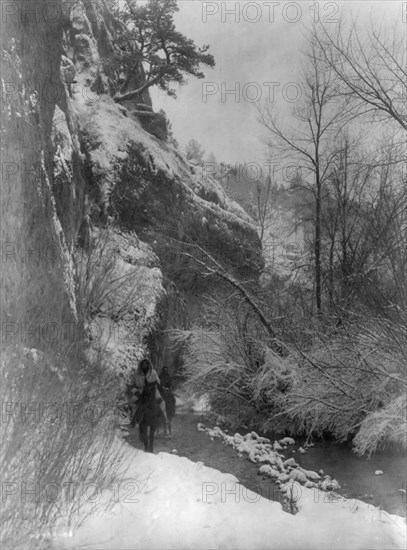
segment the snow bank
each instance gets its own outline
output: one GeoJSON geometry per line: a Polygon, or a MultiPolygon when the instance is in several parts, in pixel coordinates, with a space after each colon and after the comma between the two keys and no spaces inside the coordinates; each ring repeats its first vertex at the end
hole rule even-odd
{"type": "Polygon", "coordinates": [[[107,502],[113,502],[110,511],[91,515],[73,534],[72,538],[55,540],[55,548],[141,549],[204,548],[296,548],[301,549],[352,548],[405,548],[405,521],[401,518],[383,513],[359,501],[326,501],[322,498],[316,500],[314,492],[292,482],[291,491],[300,513],[295,516],[284,512],[279,503],[269,501],[240,485],[236,478],[187,459],[164,453],[153,455],[138,451],[121,442],[131,464],[123,474],[123,483],[103,494],[107,502]]]}

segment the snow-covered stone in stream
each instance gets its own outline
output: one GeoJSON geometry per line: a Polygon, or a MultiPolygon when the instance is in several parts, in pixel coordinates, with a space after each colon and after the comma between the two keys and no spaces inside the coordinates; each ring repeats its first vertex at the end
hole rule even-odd
{"type": "Polygon", "coordinates": [[[262,465],[259,469],[258,473],[263,475],[267,475],[271,476],[272,474],[273,469],[271,466],[267,465],[262,465]]]}
{"type": "Polygon", "coordinates": [[[325,478],[319,485],[320,489],[327,491],[332,491],[339,490],[340,486],[337,480],[328,478],[325,478]]]}
{"type": "Polygon", "coordinates": [[[237,451],[240,453],[245,454],[243,453],[249,454],[252,452],[252,448],[246,443],[248,442],[242,441],[237,447],[237,451]]]}
{"type": "Polygon", "coordinates": [[[233,439],[236,444],[240,444],[243,440],[244,439],[242,435],[238,433],[235,433],[233,437],[233,439]]]}
{"type": "Polygon", "coordinates": [[[304,484],[307,482],[307,478],[305,474],[305,473],[298,469],[293,469],[289,474],[289,478],[301,483],[304,484]]]}
{"type": "Polygon", "coordinates": [[[316,481],[321,479],[319,474],[314,471],[308,470],[302,468],[298,468],[307,476],[307,478],[313,481],[316,481]]]}
{"type": "Polygon", "coordinates": [[[278,476],[278,481],[282,482],[280,483],[284,483],[290,480],[289,474],[283,473],[278,476]]]}
{"type": "Polygon", "coordinates": [[[257,439],[260,443],[265,444],[270,444],[271,440],[265,437],[258,436],[257,439]]]}
{"type": "Polygon", "coordinates": [[[204,425],[205,424],[199,423],[198,422],[197,427],[198,431],[206,431],[206,429],[204,425]]]}
{"type": "Polygon", "coordinates": [[[257,458],[258,458],[256,454],[255,455],[255,451],[252,451],[250,452],[248,457],[251,462],[256,463],[258,462],[257,458]]]}
{"type": "Polygon", "coordinates": [[[283,448],[279,442],[277,441],[275,441],[273,445],[274,450],[278,451],[282,451],[283,449],[283,448]]]}
{"type": "Polygon", "coordinates": [[[298,467],[298,465],[293,457],[290,458],[284,461],[284,466],[287,467],[289,466],[294,467],[298,467]]]}
{"type": "Polygon", "coordinates": [[[258,458],[258,462],[265,463],[271,463],[270,457],[267,453],[266,455],[262,455],[258,458]]]}
{"type": "Polygon", "coordinates": [[[282,460],[281,459],[277,454],[270,453],[267,455],[269,461],[272,465],[277,467],[280,471],[285,472],[285,467],[282,460]]]}
{"type": "Polygon", "coordinates": [[[208,428],[206,430],[208,435],[211,439],[216,438],[221,438],[223,435],[223,433],[220,427],[216,426],[212,429],[208,428]]]}
{"type": "Polygon", "coordinates": [[[382,475],[385,473],[381,470],[376,470],[374,473],[374,475],[382,475]]]}
{"type": "Polygon", "coordinates": [[[318,473],[322,476],[324,475],[324,470],[322,469],[320,469],[318,473]]]}
{"type": "Polygon", "coordinates": [[[253,439],[254,440],[258,440],[259,437],[257,433],[253,431],[244,436],[244,439],[247,440],[253,439]]]}
{"type": "Polygon", "coordinates": [[[316,484],[315,483],[311,481],[308,481],[303,485],[307,488],[312,488],[316,487],[316,484]]]}
{"type": "Polygon", "coordinates": [[[304,454],[306,453],[306,450],[302,447],[301,446],[298,450],[299,453],[304,454]]]}
{"type": "Polygon", "coordinates": [[[286,437],[282,439],[278,442],[282,445],[293,445],[295,444],[295,440],[294,439],[289,437],[286,437]]]}

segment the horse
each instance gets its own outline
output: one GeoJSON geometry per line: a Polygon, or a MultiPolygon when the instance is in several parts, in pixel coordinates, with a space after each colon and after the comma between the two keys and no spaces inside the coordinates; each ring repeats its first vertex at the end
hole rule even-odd
{"type": "Polygon", "coordinates": [[[167,425],[164,421],[165,434],[168,428],[169,434],[172,434],[172,419],[175,414],[175,408],[176,402],[175,397],[171,389],[162,387],[160,391],[164,399],[165,403],[166,412],[167,418],[167,425]]]}
{"type": "MultiPolygon", "coordinates": [[[[156,398],[156,391],[155,384],[146,383],[140,398],[135,416],[139,422],[139,437],[144,446],[145,451],[153,453],[154,441],[154,436],[156,429],[159,424],[161,414],[162,414],[156,398]]],[[[133,418],[132,422],[136,421],[136,418],[133,418]]]]}

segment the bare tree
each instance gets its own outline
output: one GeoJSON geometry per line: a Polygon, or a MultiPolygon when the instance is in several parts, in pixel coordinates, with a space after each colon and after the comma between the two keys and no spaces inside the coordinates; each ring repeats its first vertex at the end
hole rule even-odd
{"type": "Polygon", "coordinates": [[[281,124],[278,118],[267,105],[260,113],[260,121],[269,131],[271,135],[269,142],[270,148],[280,150],[284,156],[296,160],[303,173],[302,183],[311,194],[313,201],[314,214],[313,218],[314,234],[313,244],[315,283],[315,295],[317,311],[321,311],[322,303],[321,229],[322,202],[324,198],[324,188],[330,174],[331,164],[339,153],[338,148],[334,146],[335,137],[342,125],[346,122],[348,113],[346,101],[339,101],[334,71],[322,61],[318,42],[311,35],[309,39],[308,66],[303,77],[303,96],[299,105],[293,110],[294,124],[290,126],[281,124]]]}
{"type": "Polygon", "coordinates": [[[272,197],[273,183],[270,173],[265,180],[256,180],[255,199],[255,214],[259,227],[259,236],[263,246],[266,235],[266,231],[270,226],[270,222],[272,202],[272,197]]]}
{"type": "Polygon", "coordinates": [[[396,26],[389,32],[382,28],[374,28],[372,24],[367,32],[366,40],[361,40],[362,30],[354,21],[348,33],[344,29],[344,22],[335,27],[334,33],[328,32],[327,28],[322,26],[322,32],[317,32],[314,28],[314,37],[319,46],[325,62],[329,68],[336,76],[341,84],[341,90],[343,95],[355,101],[355,109],[358,114],[371,112],[377,121],[384,121],[394,120],[403,130],[407,130],[406,103],[407,92],[406,45],[405,29],[400,29],[396,26]]]}
{"type": "MultiPolygon", "coordinates": [[[[342,305],[351,298],[350,280],[364,268],[364,262],[357,261],[364,255],[360,253],[361,244],[368,233],[365,227],[365,220],[369,204],[366,198],[366,190],[372,182],[372,178],[375,168],[374,164],[370,162],[366,151],[361,150],[358,144],[359,135],[352,139],[348,132],[338,136],[338,154],[330,169],[330,174],[327,184],[327,194],[322,214],[322,237],[328,244],[328,252],[327,265],[325,269],[329,298],[333,306],[338,294],[342,305]]],[[[371,250],[369,241],[369,252],[365,260],[369,257],[371,250]]]]}
{"type": "Polygon", "coordinates": [[[215,276],[225,281],[237,291],[257,315],[261,323],[267,331],[273,342],[277,337],[272,322],[268,318],[260,303],[250,291],[246,288],[244,284],[232,275],[206,250],[195,243],[188,244],[183,242],[184,249],[183,255],[191,259],[193,263],[199,267],[201,275],[206,276],[215,276]]]}
{"type": "Polygon", "coordinates": [[[374,248],[374,257],[372,258],[368,281],[372,288],[372,294],[377,296],[376,300],[383,305],[387,315],[405,322],[407,311],[407,251],[406,247],[407,237],[407,192],[405,184],[403,171],[392,163],[383,163],[379,176],[379,186],[373,197],[370,214],[368,219],[367,230],[374,248]]]}

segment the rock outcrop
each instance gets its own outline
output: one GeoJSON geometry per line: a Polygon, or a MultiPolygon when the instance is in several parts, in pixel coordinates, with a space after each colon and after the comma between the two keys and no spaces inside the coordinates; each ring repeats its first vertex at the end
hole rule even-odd
{"type": "Polygon", "coordinates": [[[78,324],[80,334],[81,310],[77,294],[73,255],[75,243],[75,226],[81,217],[81,195],[84,183],[79,172],[69,174],[69,178],[62,182],[65,155],[69,156],[73,166],[80,168],[76,160],[80,156],[78,140],[74,125],[64,102],[64,87],[60,79],[63,33],[70,23],[63,10],[62,1],[56,2],[54,7],[60,11],[56,20],[50,22],[45,2],[33,1],[29,6],[25,3],[9,5],[8,13],[4,15],[2,33],[2,166],[3,170],[2,185],[1,237],[2,245],[2,328],[9,326],[2,339],[3,344],[47,345],[51,342],[44,335],[43,328],[52,323],[58,327],[67,324],[78,324]],[[56,110],[58,101],[66,111],[64,130],[57,147],[53,143],[53,124],[58,114],[56,110]]]}
{"type": "MultiPolygon", "coordinates": [[[[6,119],[6,134],[12,138],[4,141],[3,155],[7,163],[3,188],[2,241],[21,248],[32,239],[42,251],[51,243],[55,261],[16,268],[12,263],[6,275],[7,295],[17,297],[20,288],[31,289],[38,285],[40,297],[28,289],[17,301],[10,298],[6,308],[7,320],[18,320],[18,310],[35,311],[45,318],[86,324],[88,338],[95,340],[95,334],[111,334],[112,324],[125,333],[125,340],[105,343],[112,356],[111,363],[125,371],[141,356],[155,331],[163,327],[163,320],[172,316],[168,309],[187,288],[185,275],[192,268],[179,251],[179,243],[186,240],[205,249],[235,275],[256,277],[261,263],[259,240],[251,220],[239,206],[228,198],[218,183],[209,176],[193,170],[181,154],[166,142],[165,116],[153,112],[148,92],[144,92],[138,103],[120,104],[111,99],[118,84],[109,66],[118,50],[113,37],[122,29],[122,25],[109,10],[104,0],[82,0],[74,4],[61,0],[55,3],[59,10],[53,21],[47,11],[46,0],[35,3],[40,15],[37,21],[27,17],[22,19],[17,15],[10,16],[10,35],[19,37],[3,44],[6,70],[3,87],[7,101],[2,104],[6,119]],[[132,299],[122,308],[131,291],[115,292],[115,304],[104,302],[82,316],[78,291],[85,292],[82,278],[100,244],[102,235],[107,249],[114,252],[117,263],[103,284],[122,278],[133,288],[132,299]],[[58,296],[58,309],[46,296],[58,296]]],[[[133,86],[140,85],[144,76],[141,68],[135,73],[133,86]]],[[[107,266],[112,267],[106,253],[101,259],[107,266]]]]}

